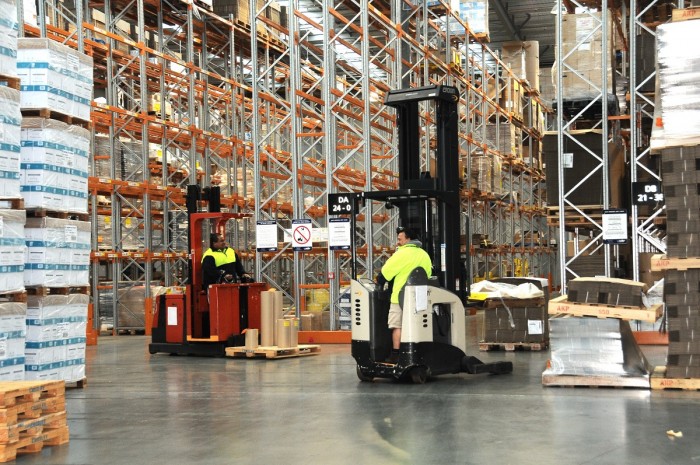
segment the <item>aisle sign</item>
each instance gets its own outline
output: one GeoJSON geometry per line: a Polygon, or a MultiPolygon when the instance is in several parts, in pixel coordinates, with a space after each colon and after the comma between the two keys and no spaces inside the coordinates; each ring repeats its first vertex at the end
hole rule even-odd
{"type": "Polygon", "coordinates": [[[349,218],[330,218],[328,226],[328,241],[330,250],[349,250],[351,246],[351,227],[349,218]]]}
{"type": "Polygon", "coordinates": [[[276,221],[273,220],[269,221],[256,221],[256,250],[259,252],[278,251],[277,234],[277,225],[276,221]]]}
{"type": "Polygon", "coordinates": [[[662,191],[662,187],[660,182],[652,181],[654,182],[647,181],[643,182],[633,182],[632,187],[633,203],[636,205],[652,204],[653,205],[664,202],[664,195],[662,191]]]}
{"type": "Polygon", "coordinates": [[[328,209],[328,215],[350,214],[354,213],[354,195],[347,193],[342,194],[338,193],[329,193],[327,197],[328,209]]]}
{"type": "Polygon", "coordinates": [[[624,209],[611,209],[607,210],[603,210],[602,222],[603,236],[603,242],[607,244],[618,244],[627,242],[628,236],[628,230],[627,226],[628,222],[627,211],[624,209]]]}
{"type": "Polygon", "coordinates": [[[313,229],[311,219],[292,219],[292,245],[294,251],[308,251],[312,249],[312,239],[313,229]]]}

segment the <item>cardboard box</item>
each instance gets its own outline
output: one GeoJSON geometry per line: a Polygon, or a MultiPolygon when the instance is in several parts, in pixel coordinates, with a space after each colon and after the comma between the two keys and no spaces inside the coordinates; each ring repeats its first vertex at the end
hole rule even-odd
{"type": "Polygon", "coordinates": [[[515,41],[503,43],[502,50],[502,60],[513,72],[520,79],[526,80],[530,88],[534,90],[539,90],[540,86],[539,46],[539,41],[515,41]]]}
{"type": "MultiPolygon", "coordinates": [[[[603,206],[603,193],[602,174],[601,170],[597,170],[593,175],[589,175],[601,162],[580,146],[586,147],[595,154],[601,155],[602,137],[601,132],[597,130],[578,130],[571,132],[573,139],[567,137],[564,142],[564,153],[571,153],[564,168],[564,184],[566,192],[586,178],[582,185],[569,195],[568,199],[576,205],[603,206]]],[[[608,143],[608,156],[610,208],[625,208],[629,200],[625,194],[627,186],[625,182],[626,172],[624,149],[621,143],[612,142],[608,143]]],[[[558,165],[559,161],[558,150],[557,133],[552,131],[545,133],[543,140],[543,148],[547,181],[546,179],[547,192],[555,194],[548,196],[548,205],[553,206],[558,206],[558,199],[557,195],[559,178],[558,165]]]]}

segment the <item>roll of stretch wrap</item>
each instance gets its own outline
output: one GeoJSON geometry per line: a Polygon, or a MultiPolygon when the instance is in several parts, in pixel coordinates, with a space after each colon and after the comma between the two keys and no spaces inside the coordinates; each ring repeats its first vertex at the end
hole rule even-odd
{"type": "Polygon", "coordinates": [[[274,292],[267,291],[261,293],[261,345],[264,347],[270,347],[275,345],[274,335],[275,331],[275,323],[276,319],[274,305],[274,292]]]}
{"type": "Polygon", "coordinates": [[[278,319],[276,324],[277,330],[277,334],[278,338],[277,345],[278,348],[287,348],[291,347],[290,343],[291,335],[291,324],[290,320],[284,319],[278,319]]]}
{"type": "Polygon", "coordinates": [[[258,337],[259,333],[258,329],[247,329],[245,333],[245,348],[250,350],[258,348],[258,337]]]}

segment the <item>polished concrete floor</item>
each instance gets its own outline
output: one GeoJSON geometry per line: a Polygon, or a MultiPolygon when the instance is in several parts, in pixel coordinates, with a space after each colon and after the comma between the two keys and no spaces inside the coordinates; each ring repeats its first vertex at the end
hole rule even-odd
{"type": "MultiPolygon", "coordinates": [[[[472,354],[487,360],[512,360],[515,371],[509,375],[453,375],[438,377],[421,386],[383,380],[363,384],[357,377],[348,345],[323,345],[319,356],[272,360],[198,358],[148,354],[146,336],[101,336],[98,346],[88,348],[87,388],[67,390],[67,407],[71,436],[69,444],[18,457],[16,464],[110,465],[115,464],[260,464],[355,464],[518,464],[558,465],[567,464],[700,464],[700,392],[542,387],[541,376],[549,352],[478,352],[476,317],[469,317],[467,332],[473,347],[472,354]],[[671,439],[665,432],[670,429],[683,432],[683,438],[671,439]]],[[[664,364],[665,349],[660,347],[644,348],[652,364],[664,364]]]]}

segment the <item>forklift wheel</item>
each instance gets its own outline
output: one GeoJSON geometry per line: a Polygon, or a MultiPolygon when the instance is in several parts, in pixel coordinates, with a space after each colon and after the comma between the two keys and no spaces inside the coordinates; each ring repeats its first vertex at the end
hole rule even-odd
{"type": "Polygon", "coordinates": [[[356,370],[358,378],[363,382],[372,382],[374,378],[369,372],[366,372],[358,365],[356,370]]]}
{"type": "Polygon", "coordinates": [[[428,377],[428,370],[424,367],[416,366],[411,369],[410,374],[411,379],[414,384],[423,384],[427,381],[428,377]]]}

